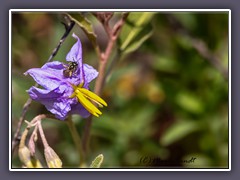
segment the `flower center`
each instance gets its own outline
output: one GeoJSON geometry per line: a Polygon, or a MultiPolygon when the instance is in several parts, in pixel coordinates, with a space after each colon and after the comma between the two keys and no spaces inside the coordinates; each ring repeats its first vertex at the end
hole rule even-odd
{"type": "Polygon", "coordinates": [[[107,106],[107,104],[104,100],[94,93],[82,87],[84,83],[80,83],[78,86],[72,85],[74,91],[70,97],[68,98],[72,98],[76,97],[78,99],[79,103],[81,103],[84,107],[87,110],[92,114],[97,117],[103,113],[93,104],[93,102],[97,104],[100,107],[107,106]]]}

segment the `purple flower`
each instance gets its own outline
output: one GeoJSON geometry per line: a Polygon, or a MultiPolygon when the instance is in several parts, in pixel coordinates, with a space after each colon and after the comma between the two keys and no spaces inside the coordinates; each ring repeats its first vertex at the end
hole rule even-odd
{"type": "Polygon", "coordinates": [[[41,103],[47,108],[47,110],[54,114],[58,119],[63,120],[70,114],[78,114],[85,118],[92,114],[98,117],[101,113],[97,107],[91,102],[93,101],[101,107],[107,105],[105,101],[95,94],[88,90],[89,88],[89,83],[98,76],[98,72],[91,66],[82,63],[82,48],[80,40],[74,33],[73,36],[77,41],[73,46],[68,54],[67,53],[66,60],[70,62],[68,65],[61,63],[63,62],[55,61],[47,63],[40,68],[33,68],[24,73],[25,75],[29,74],[42,88],[32,87],[27,91],[32,99],[41,103]]]}

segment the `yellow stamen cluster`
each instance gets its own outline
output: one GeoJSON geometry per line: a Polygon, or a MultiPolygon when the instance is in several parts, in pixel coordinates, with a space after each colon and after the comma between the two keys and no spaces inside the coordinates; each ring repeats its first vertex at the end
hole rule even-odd
{"type": "Polygon", "coordinates": [[[84,88],[83,87],[83,83],[82,83],[77,86],[73,85],[72,86],[74,90],[73,94],[69,97],[72,98],[77,97],[78,101],[82,104],[84,108],[90,112],[92,114],[97,117],[103,113],[91,102],[97,103],[96,104],[100,107],[107,106],[107,104],[104,100],[94,93],[84,88]]]}

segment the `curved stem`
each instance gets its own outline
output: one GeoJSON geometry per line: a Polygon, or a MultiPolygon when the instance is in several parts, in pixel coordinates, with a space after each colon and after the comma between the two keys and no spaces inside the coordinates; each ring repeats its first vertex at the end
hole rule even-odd
{"type": "Polygon", "coordinates": [[[77,147],[77,148],[79,155],[80,167],[84,165],[85,161],[85,158],[84,151],[83,151],[81,142],[82,142],[78,132],[77,131],[77,130],[73,122],[71,117],[69,117],[66,122],[67,122],[68,126],[72,136],[74,142],[76,147],[77,147]]]}
{"type": "Polygon", "coordinates": [[[42,126],[40,120],[38,123],[38,130],[42,140],[43,145],[45,149],[50,146],[48,144],[48,143],[45,136],[42,126]]]}

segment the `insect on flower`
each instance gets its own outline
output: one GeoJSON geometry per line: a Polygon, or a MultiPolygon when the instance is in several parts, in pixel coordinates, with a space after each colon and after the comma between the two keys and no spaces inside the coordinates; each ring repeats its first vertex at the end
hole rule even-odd
{"type": "Polygon", "coordinates": [[[27,91],[32,99],[39,102],[45,106],[47,110],[54,114],[57,118],[61,120],[65,120],[68,115],[74,114],[78,114],[85,118],[91,114],[98,117],[103,113],[97,108],[100,107],[107,106],[107,104],[104,100],[94,93],[89,90],[89,83],[98,76],[98,72],[91,66],[83,63],[82,58],[82,47],[80,39],[74,34],[73,36],[77,41],[72,47],[68,54],[67,53],[66,60],[70,63],[66,64],[58,61],[49,62],[45,64],[40,68],[33,68],[24,73],[25,75],[29,74],[42,88],[32,87],[27,91]]]}
{"type": "Polygon", "coordinates": [[[78,67],[78,63],[76,62],[70,62],[66,65],[67,64],[63,64],[64,68],[65,66],[65,70],[63,70],[63,75],[66,77],[72,77],[73,73],[74,75],[78,67]]]}

